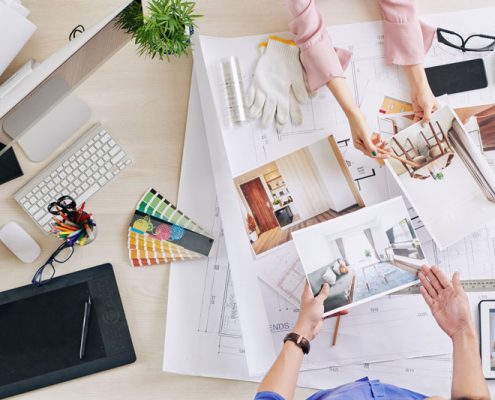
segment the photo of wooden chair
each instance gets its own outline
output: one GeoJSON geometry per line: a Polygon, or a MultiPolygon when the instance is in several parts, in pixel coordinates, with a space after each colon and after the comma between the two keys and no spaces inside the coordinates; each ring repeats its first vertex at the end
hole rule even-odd
{"type": "Polygon", "coordinates": [[[424,152],[420,152],[421,145],[414,145],[409,137],[402,144],[394,136],[392,139],[395,146],[391,146],[394,153],[390,156],[401,162],[403,166],[412,178],[419,179],[426,179],[433,176],[432,171],[440,171],[448,167],[451,163],[455,155],[447,136],[438,122],[436,122],[438,132],[430,121],[429,126],[431,134],[427,135],[423,130],[420,130],[418,139],[423,143],[427,151],[427,156],[424,152]]]}

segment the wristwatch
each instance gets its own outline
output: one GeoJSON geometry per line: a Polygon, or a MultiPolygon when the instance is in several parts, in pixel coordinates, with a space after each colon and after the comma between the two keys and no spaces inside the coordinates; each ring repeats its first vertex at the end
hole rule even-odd
{"type": "Polygon", "coordinates": [[[290,332],[292,333],[287,334],[284,339],[283,341],[284,343],[288,341],[290,341],[296,344],[302,350],[305,355],[309,353],[310,349],[310,342],[304,337],[294,332],[290,332]]]}

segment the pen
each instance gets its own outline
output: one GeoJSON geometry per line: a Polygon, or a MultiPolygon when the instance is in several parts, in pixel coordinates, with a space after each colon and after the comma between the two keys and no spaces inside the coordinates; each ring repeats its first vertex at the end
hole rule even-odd
{"type": "Polygon", "coordinates": [[[86,345],[88,333],[89,320],[90,318],[92,301],[91,303],[91,298],[89,295],[87,303],[85,301],[84,313],[82,329],[81,337],[80,350],[79,357],[81,361],[84,358],[86,350],[86,345]]]}

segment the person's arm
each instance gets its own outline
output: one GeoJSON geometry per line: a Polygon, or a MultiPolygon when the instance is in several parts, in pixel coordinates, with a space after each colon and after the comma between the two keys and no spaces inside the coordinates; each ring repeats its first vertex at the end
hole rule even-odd
{"type": "Polygon", "coordinates": [[[386,144],[383,143],[379,135],[370,136],[370,129],[367,122],[366,117],[361,109],[357,105],[352,95],[346,79],[336,77],[327,83],[327,86],[332,93],[347,117],[351,131],[353,142],[355,147],[366,155],[381,158],[387,157],[385,148],[386,144]],[[377,152],[377,146],[384,150],[381,152],[377,152]]]}
{"type": "Polygon", "coordinates": [[[349,63],[352,54],[348,50],[334,48],[322,17],[316,8],[314,0],[286,0],[292,19],[289,24],[289,28],[295,36],[294,40],[300,49],[300,59],[305,71],[309,88],[313,91],[318,89],[326,84],[343,109],[348,119],[352,134],[354,145],[366,155],[376,155],[376,149],[370,138],[370,132],[364,115],[357,106],[352,96],[343,72],[349,63]]]}
{"type": "Polygon", "coordinates": [[[445,274],[436,266],[432,267],[423,266],[418,275],[422,285],[420,290],[434,317],[441,328],[451,339],[453,344],[453,372],[451,398],[455,399],[464,398],[485,400],[490,398],[488,388],[482,372],[478,341],[473,322],[471,318],[469,302],[460,282],[460,277],[457,271],[453,276],[452,281],[449,281],[445,274]]]}
{"type": "MultiPolygon", "coordinates": [[[[258,393],[267,392],[272,392],[277,394],[283,398],[288,400],[294,397],[295,390],[298,376],[303,357],[303,352],[295,343],[288,341],[283,346],[283,348],[278,357],[262,381],[258,389],[258,393]]],[[[310,341],[314,339],[320,331],[323,321],[322,317],[324,310],[324,301],[328,296],[330,288],[326,282],[318,295],[314,297],[310,287],[306,280],[301,302],[299,316],[295,325],[293,331],[310,341]]]]}
{"type": "Polygon", "coordinates": [[[432,113],[438,109],[438,104],[436,99],[432,92],[427,79],[423,64],[417,64],[413,65],[409,65],[405,67],[406,69],[411,89],[411,95],[413,110],[415,114],[414,119],[415,122],[422,120],[425,122],[429,122],[432,113]]]}
{"type": "Polygon", "coordinates": [[[383,19],[384,41],[386,63],[405,66],[411,89],[411,95],[416,121],[421,120],[428,122],[432,112],[437,109],[438,105],[426,79],[423,63],[425,55],[431,46],[435,35],[435,28],[419,20],[417,15],[416,0],[379,0],[383,19]]]}

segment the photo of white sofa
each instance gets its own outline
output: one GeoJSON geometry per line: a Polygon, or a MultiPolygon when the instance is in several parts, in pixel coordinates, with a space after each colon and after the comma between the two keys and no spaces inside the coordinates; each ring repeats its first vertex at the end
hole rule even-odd
{"type": "Polygon", "coordinates": [[[324,283],[330,284],[330,293],[324,304],[326,313],[330,314],[409,286],[417,282],[417,272],[427,261],[420,242],[417,237],[402,198],[401,197],[371,207],[367,207],[353,213],[293,233],[294,242],[313,292],[316,296],[324,283]]]}

